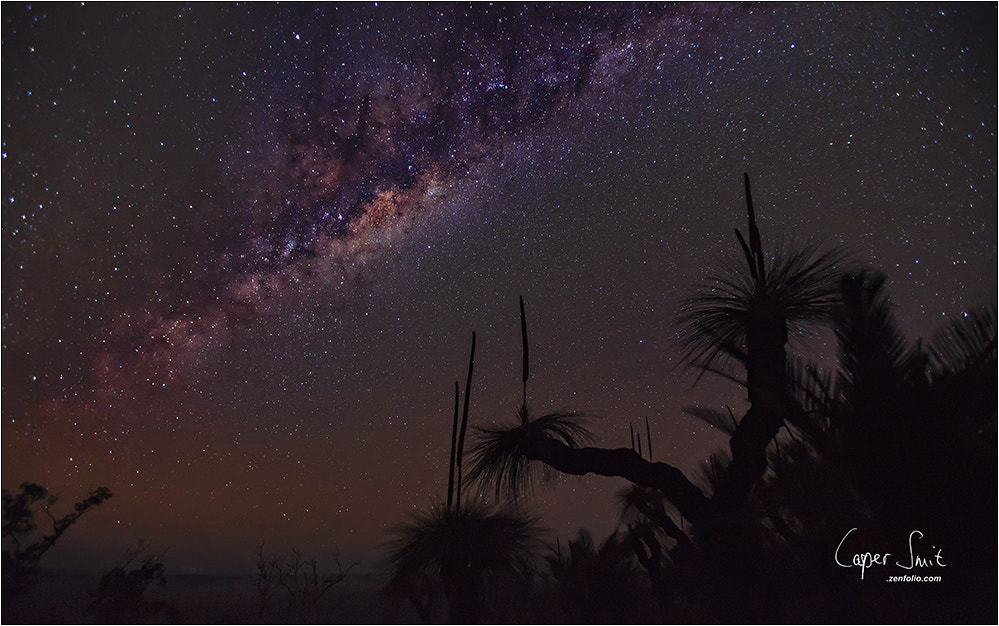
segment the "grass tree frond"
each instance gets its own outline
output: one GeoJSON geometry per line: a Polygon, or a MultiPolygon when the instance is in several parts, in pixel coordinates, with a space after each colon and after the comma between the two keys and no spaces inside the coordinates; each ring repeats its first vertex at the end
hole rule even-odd
{"type": "Polygon", "coordinates": [[[983,363],[995,362],[997,341],[997,314],[995,305],[988,305],[973,309],[950,321],[945,327],[934,334],[927,349],[931,371],[936,376],[954,374],[983,363]]]}
{"type": "Polygon", "coordinates": [[[562,442],[572,448],[579,448],[596,441],[585,422],[591,415],[572,412],[553,412],[534,419],[524,415],[519,416],[517,423],[509,426],[493,425],[480,428],[470,452],[473,462],[469,475],[469,482],[492,487],[497,498],[506,495],[514,499],[532,490],[540,482],[550,481],[556,473],[548,465],[529,459],[525,453],[525,445],[540,438],[551,438],[562,442]]]}
{"type": "Polygon", "coordinates": [[[836,413],[843,399],[840,378],[832,371],[823,371],[814,363],[793,359],[788,362],[788,373],[787,377],[793,397],[802,410],[788,417],[789,428],[792,426],[812,443],[818,442],[829,427],[829,416],[836,413]]]}
{"type": "Polygon", "coordinates": [[[787,323],[790,331],[797,331],[801,325],[828,322],[838,301],[838,278],[847,255],[837,248],[823,251],[817,243],[791,248],[780,247],[768,262],[764,281],[757,282],[744,264],[730,261],[720,263],[720,271],[694,287],[694,293],[683,302],[678,322],[679,342],[684,360],[696,367],[724,370],[744,359],[747,321],[751,315],[767,314],[777,316],[787,323]]]}
{"type": "Polygon", "coordinates": [[[710,276],[703,282],[694,286],[693,294],[682,302],[678,323],[681,347],[686,361],[703,361],[706,366],[728,358],[731,352],[741,350],[744,343],[744,325],[747,305],[754,288],[752,279],[745,275],[741,267],[730,263],[722,263],[722,271],[716,275],[710,276]]]}
{"type": "Polygon", "coordinates": [[[791,390],[797,402],[806,413],[823,412],[828,412],[836,405],[840,398],[840,391],[837,380],[833,373],[828,371],[822,371],[817,364],[796,359],[791,359],[788,363],[788,371],[787,378],[790,382],[791,390]]]}
{"type": "Polygon", "coordinates": [[[877,272],[863,270],[842,276],[840,288],[842,304],[836,318],[835,332],[840,345],[840,377],[844,390],[868,389],[873,390],[890,388],[897,384],[899,376],[909,368],[915,353],[905,338],[894,316],[892,304],[884,288],[885,277],[877,272]]]}
{"type": "Polygon", "coordinates": [[[530,571],[543,545],[544,529],[535,515],[512,507],[491,508],[481,503],[467,503],[457,507],[435,506],[414,515],[409,522],[390,528],[387,532],[393,537],[384,546],[386,553],[385,562],[390,573],[389,589],[407,589],[440,578],[442,570],[459,564],[481,572],[506,572],[524,574],[530,571]]]}
{"type": "Polygon", "coordinates": [[[789,249],[781,249],[775,256],[770,267],[766,284],[768,293],[777,297],[783,305],[789,323],[823,323],[829,321],[832,313],[839,300],[838,280],[848,256],[840,248],[833,248],[823,251],[817,243],[789,249]]]}
{"type": "MultiPolygon", "coordinates": [[[[621,514],[622,519],[626,521],[635,521],[641,518],[641,513],[640,509],[643,503],[647,502],[654,493],[654,490],[631,484],[616,493],[616,498],[621,514]]],[[[658,500],[663,501],[661,495],[659,495],[658,500]]]]}
{"type": "Polygon", "coordinates": [[[549,413],[532,420],[533,434],[537,436],[546,435],[561,440],[570,447],[575,448],[594,443],[597,439],[585,422],[595,416],[591,414],[576,412],[559,411],[557,412],[549,413]]]}
{"type": "Polygon", "coordinates": [[[537,464],[526,456],[521,443],[524,427],[520,426],[505,427],[497,426],[486,426],[478,429],[475,442],[470,451],[472,463],[469,473],[469,484],[476,484],[493,488],[497,498],[506,493],[515,498],[522,493],[531,491],[538,478],[538,474],[546,471],[547,466],[537,464]]]}
{"type": "Polygon", "coordinates": [[[641,487],[635,484],[631,484],[616,493],[616,498],[623,521],[634,521],[642,516],[642,510],[650,506],[665,511],[676,512],[675,508],[669,500],[665,498],[661,491],[653,488],[641,487]]]}
{"type": "Polygon", "coordinates": [[[730,411],[724,412],[706,407],[698,406],[689,406],[682,409],[683,413],[692,416],[701,420],[722,432],[730,437],[734,435],[739,423],[730,411]]]}
{"type": "Polygon", "coordinates": [[[719,450],[702,463],[692,480],[697,484],[707,493],[714,493],[715,488],[726,469],[731,462],[731,454],[726,450],[719,450]]]}

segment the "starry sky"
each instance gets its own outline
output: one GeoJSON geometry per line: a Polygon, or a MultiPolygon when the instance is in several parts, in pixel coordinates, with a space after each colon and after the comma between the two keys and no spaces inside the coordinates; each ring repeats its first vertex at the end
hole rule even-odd
{"type": "MultiPolygon", "coordinates": [[[[996,4],[703,5],[410,5],[3,4],[2,486],[35,481],[62,495],[64,509],[93,486],[106,485],[116,496],[72,528],[45,560],[51,566],[110,568],[138,538],[163,555],[168,572],[247,573],[257,544],[322,556],[336,549],[373,567],[387,528],[445,497],[454,380],[464,380],[472,331],[478,337],[470,425],[511,419],[520,401],[519,294],[525,297],[531,342],[530,402],[536,410],[592,410],[603,446],[630,446],[628,425],[651,423],[653,456],[692,472],[725,439],[681,410],[690,405],[745,407],[744,392],[728,382],[696,378],[678,360],[675,321],[679,302],[720,258],[739,258],[733,228],[744,225],[743,171],[750,174],[765,247],[813,241],[845,246],[857,263],[884,270],[901,325],[910,337],[927,336],[949,316],[996,299],[996,4]]],[[[529,500],[563,538],[586,526],[602,537],[616,525],[618,479],[567,478],[529,500]]],[[[828,340],[817,334],[809,345],[829,355],[828,340]]]]}

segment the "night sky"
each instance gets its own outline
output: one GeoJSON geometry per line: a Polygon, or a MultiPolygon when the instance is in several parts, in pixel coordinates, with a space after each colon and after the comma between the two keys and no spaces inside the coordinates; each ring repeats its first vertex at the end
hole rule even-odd
{"type": "MultiPolygon", "coordinates": [[[[765,249],[799,241],[846,246],[856,263],[886,271],[901,326],[910,337],[927,336],[950,316],[997,298],[996,5],[568,5],[555,7],[507,5],[19,5],[3,4],[2,333],[3,487],[34,481],[62,495],[62,509],[99,484],[116,494],[67,533],[42,564],[108,568],[140,537],[164,557],[167,572],[248,573],[256,544],[322,556],[335,549],[374,568],[386,529],[445,497],[454,381],[464,379],[472,330],[478,336],[470,425],[512,419],[521,399],[518,295],[525,297],[531,342],[530,402],[536,411],[571,409],[600,413],[593,425],[605,447],[629,446],[628,422],[651,424],[654,457],[691,471],[726,439],[681,410],[690,405],[745,407],[745,391],[724,381],[695,378],[678,360],[675,321],[680,301],[720,258],[739,258],[733,228],[745,226],[742,172],[750,173],[765,249]]],[[[587,526],[601,538],[617,524],[619,479],[567,478],[529,500],[563,538],[587,526]]]]}

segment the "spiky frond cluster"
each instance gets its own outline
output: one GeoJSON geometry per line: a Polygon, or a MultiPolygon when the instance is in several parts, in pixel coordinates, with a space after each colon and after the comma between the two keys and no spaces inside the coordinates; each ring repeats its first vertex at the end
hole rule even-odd
{"type": "Polygon", "coordinates": [[[818,245],[813,244],[789,249],[779,249],[767,263],[764,277],[755,276],[744,263],[722,262],[720,271],[695,288],[695,293],[684,302],[678,323],[684,360],[696,367],[724,371],[734,362],[743,362],[745,358],[747,325],[754,319],[767,318],[787,323],[789,332],[799,331],[802,325],[828,321],[838,298],[837,277],[845,257],[844,253],[837,249],[822,251],[818,245]]]}
{"type": "Polygon", "coordinates": [[[798,359],[791,359],[788,363],[787,378],[792,396],[800,411],[791,412],[786,419],[785,426],[789,434],[794,438],[802,438],[811,445],[817,445],[825,437],[830,425],[830,418],[839,408],[842,402],[841,379],[837,372],[820,369],[817,364],[798,359]]]}
{"type": "Polygon", "coordinates": [[[554,412],[532,419],[522,407],[517,425],[493,425],[479,428],[475,442],[470,452],[473,462],[469,475],[470,481],[485,486],[492,485],[497,498],[506,495],[514,499],[523,493],[530,492],[539,481],[550,481],[556,473],[546,464],[530,459],[525,452],[532,442],[545,438],[557,439],[572,448],[580,448],[595,441],[595,437],[584,423],[591,415],[572,412],[554,412]]]}
{"type": "Polygon", "coordinates": [[[631,522],[639,520],[641,516],[640,506],[656,493],[654,490],[637,486],[638,485],[631,484],[615,493],[618,506],[621,512],[622,521],[631,522]]]}
{"type": "MultiPolygon", "coordinates": [[[[592,582],[607,584],[637,576],[639,571],[634,552],[624,536],[617,531],[610,534],[598,547],[590,531],[584,528],[579,530],[577,538],[568,541],[568,554],[561,554],[561,550],[556,550],[546,559],[554,577],[561,582],[579,582],[573,579],[600,578],[592,582]]],[[[593,585],[587,585],[591,591],[593,585]]]]}
{"type": "Polygon", "coordinates": [[[617,499],[621,513],[621,520],[628,524],[633,540],[647,543],[653,540],[661,545],[676,545],[689,543],[689,539],[682,527],[683,519],[676,507],[657,489],[640,487],[633,484],[617,493],[617,499]]]}
{"type": "Polygon", "coordinates": [[[703,461],[698,469],[694,473],[692,481],[700,487],[705,493],[713,494],[718,483],[731,461],[731,455],[728,451],[723,449],[716,452],[710,456],[707,460],[703,461]]]}
{"type": "Polygon", "coordinates": [[[805,413],[812,416],[826,415],[833,410],[840,397],[839,381],[833,372],[823,370],[815,363],[799,359],[789,359],[787,378],[790,382],[791,391],[796,401],[805,413]]]}
{"type": "Polygon", "coordinates": [[[413,585],[441,579],[442,571],[474,571],[486,573],[506,573],[522,575],[532,571],[536,556],[543,546],[542,537],[545,531],[535,516],[509,507],[494,510],[480,503],[471,503],[456,507],[436,506],[415,515],[411,521],[388,530],[395,538],[386,544],[388,554],[386,559],[391,575],[389,588],[410,589],[413,585]]]}
{"type": "Polygon", "coordinates": [[[840,366],[842,383],[853,386],[860,380],[878,380],[881,385],[893,384],[886,379],[891,374],[894,378],[903,377],[909,368],[915,354],[901,331],[894,316],[892,304],[884,288],[885,278],[882,274],[865,270],[856,273],[846,274],[841,278],[841,305],[836,317],[835,333],[840,344],[840,366]]]}
{"type": "Polygon", "coordinates": [[[995,304],[974,309],[951,321],[946,327],[934,334],[928,349],[931,367],[936,376],[959,372],[981,364],[994,363],[996,359],[997,337],[997,315],[995,304]]]}
{"type": "Polygon", "coordinates": [[[629,534],[616,531],[598,544],[587,529],[581,529],[576,539],[571,539],[565,551],[558,547],[548,559],[549,568],[564,608],[566,623],[637,623],[656,622],[654,606],[651,602],[649,577],[642,570],[636,557],[634,540],[629,534]]]}

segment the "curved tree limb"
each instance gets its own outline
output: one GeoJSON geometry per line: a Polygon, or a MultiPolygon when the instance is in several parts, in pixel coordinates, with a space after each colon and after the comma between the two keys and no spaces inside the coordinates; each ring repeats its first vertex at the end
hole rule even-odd
{"type": "Polygon", "coordinates": [[[573,448],[560,441],[547,437],[523,441],[523,451],[528,458],[542,462],[561,472],[576,475],[594,474],[624,478],[639,486],[659,489],[664,495],[684,516],[693,521],[703,519],[708,512],[709,500],[678,468],[665,463],[647,461],[634,451],[626,448],[608,449],[591,447],[573,448]]]}

